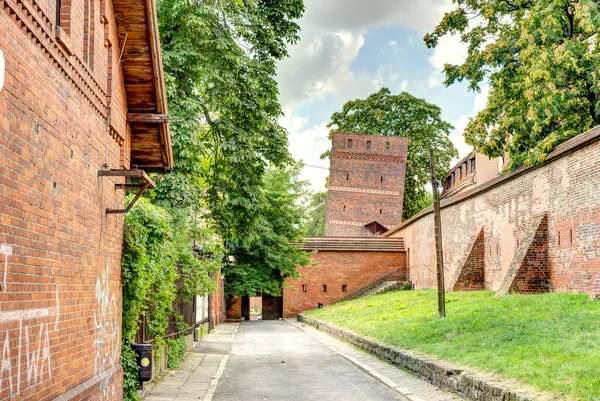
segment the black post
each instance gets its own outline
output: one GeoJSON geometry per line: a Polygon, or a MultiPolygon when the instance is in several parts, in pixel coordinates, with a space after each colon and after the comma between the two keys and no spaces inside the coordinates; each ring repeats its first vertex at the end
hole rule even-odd
{"type": "Polygon", "coordinates": [[[440,204],[437,179],[436,180],[433,152],[430,148],[430,157],[431,179],[433,194],[434,221],[435,241],[436,251],[437,273],[438,297],[438,313],[439,317],[445,317],[445,287],[444,282],[443,259],[442,234],[440,212],[440,204]]]}

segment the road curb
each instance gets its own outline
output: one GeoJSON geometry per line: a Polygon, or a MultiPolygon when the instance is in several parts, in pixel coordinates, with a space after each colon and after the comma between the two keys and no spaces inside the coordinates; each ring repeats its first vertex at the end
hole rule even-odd
{"type": "Polygon", "coordinates": [[[313,336],[302,327],[289,321],[301,330],[312,336],[316,340],[318,341],[334,353],[347,360],[356,366],[360,369],[409,401],[427,401],[415,395],[410,391],[401,386],[388,377],[375,370],[374,368],[345,353],[340,351],[334,347],[326,344],[318,338],[313,336]]]}
{"type": "MultiPolygon", "coordinates": [[[[332,324],[300,314],[296,317],[298,321],[307,324],[332,336],[360,348],[385,361],[410,372],[441,389],[454,393],[469,400],[478,401],[532,401],[546,399],[551,399],[546,396],[534,396],[523,391],[510,389],[499,383],[476,376],[471,372],[451,365],[447,363],[441,363],[409,351],[399,349],[361,336],[348,330],[338,327],[332,324]]],[[[425,401],[410,394],[402,394],[401,388],[399,393],[413,401],[425,401]]],[[[374,377],[378,377],[371,372],[366,371],[374,377]]],[[[347,359],[354,363],[351,359],[347,359]]]]}

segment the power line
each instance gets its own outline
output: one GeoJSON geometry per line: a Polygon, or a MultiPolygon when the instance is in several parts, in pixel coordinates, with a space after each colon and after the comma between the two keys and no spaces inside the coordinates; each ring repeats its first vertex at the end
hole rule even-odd
{"type": "Polygon", "coordinates": [[[307,164],[303,164],[303,167],[310,167],[320,169],[330,170],[330,168],[328,167],[324,167],[313,165],[307,164]]]}

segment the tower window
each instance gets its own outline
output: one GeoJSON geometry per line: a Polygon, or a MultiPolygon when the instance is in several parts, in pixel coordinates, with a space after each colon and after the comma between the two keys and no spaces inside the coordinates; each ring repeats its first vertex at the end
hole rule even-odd
{"type": "Polygon", "coordinates": [[[353,148],[353,141],[352,139],[348,139],[347,142],[347,148],[353,148]]]}
{"type": "Polygon", "coordinates": [[[322,292],[325,292],[323,293],[327,292],[327,286],[328,285],[324,284],[322,286],[322,292]]]}
{"type": "Polygon", "coordinates": [[[380,179],[380,183],[383,183],[383,176],[381,176],[380,179]]]}
{"type": "Polygon", "coordinates": [[[366,143],[366,148],[367,150],[371,150],[371,148],[372,142],[369,140],[367,140],[366,143]]]}
{"type": "Polygon", "coordinates": [[[347,292],[347,286],[348,285],[344,284],[342,286],[342,292],[347,292]]]}
{"type": "Polygon", "coordinates": [[[382,209],[379,209],[379,214],[382,214],[382,209]]]}
{"type": "Polygon", "coordinates": [[[346,210],[346,206],[344,204],[343,208],[343,212],[347,211],[346,210]]]}
{"type": "Polygon", "coordinates": [[[302,292],[306,293],[307,291],[307,286],[306,284],[302,284],[302,292]]]}
{"type": "Polygon", "coordinates": [[[349,180],[349,173],[347,173],[346,178],[346,180],[349,180]]]}

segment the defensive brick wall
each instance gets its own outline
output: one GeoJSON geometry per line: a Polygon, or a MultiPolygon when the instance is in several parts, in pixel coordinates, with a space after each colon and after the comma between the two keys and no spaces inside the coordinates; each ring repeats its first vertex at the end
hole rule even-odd
{"type": "Polygon", "coordinates": [[[314,265],[299,267],[300,278],[296,280],[287,280],[288,285],[283,292],[283,299],[284,317],[292,317],[303,311],[317,308],[320,302],[323,306],[335,303],[354,291],[375,281],[379,278],[395,270],[400,270],[401,280],[406,280],[408,275],[406,268],[406,252],[374,251],[331,251],[321,250],[310,257],[314,265]]]}
{"type": "Polygon", "coordinates": [[[105,162],[112,168],[128,168],[129,135],[126,123],[125,92],[122,73],[117,66],[119,55],[118,39],[110,0],[89,2],[87,10],[83,2],[63,2],[69,14],[69,19],[63,18],[62,34],[55,38],[55,1],[15,0],[0,0],[0,47],[6,61],[5,85],[0,94],[0,307],[0,399],[39,400],[122,400],[122,370],[119,364],[121,336],[121,262],[124,215],[105,215],[105,208],[123,208],[123,191],[115,191],[115,183],[123,183],[123,178],[99,178],[97,174],[105,162]],[[106,109],[108,98],[112,97],[111,126],[107,128],[106,109]],[[66,47],[59,44],[61,38],[65,41],[66,47]],[[112,78],[112,93],[108,90],[112,78]]]}
{"type": "MultiPolygon", "coordinates": [[[[477,282],[482,275],[478,267],[483,269],[482,285],[487,289],[509,292],[523,292],[556,291],[590,293],[596,297],[599,290],[600,254],[600,154],[600,127],[596,127],[557,147],[540,166],[519,169],[509,175],[503,175],[471,190],[442,201],[441,215],[443,235],[444,263],[449,290],[457,283],[457,289],[480,288],[477,282]]],[[[417,288],[436,286],[433,221],[432,209],[428,208],[384,235],[404,238],[410,270],[410,279],[417,288]]]]}

